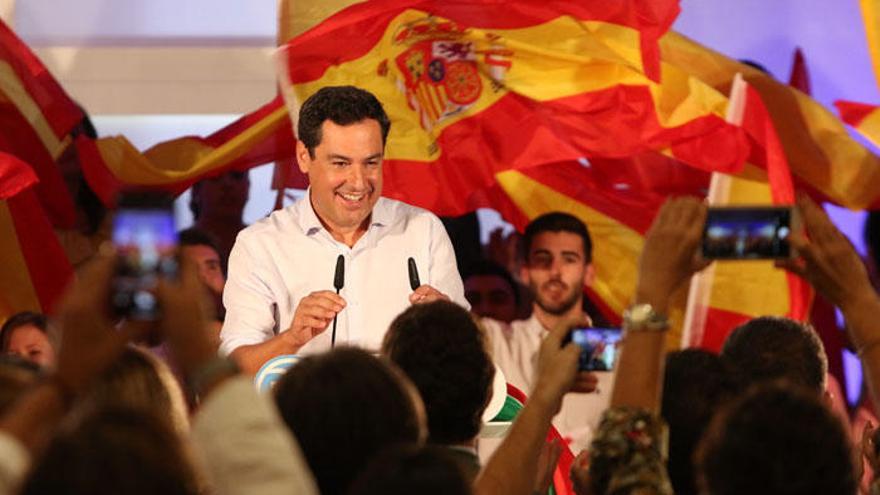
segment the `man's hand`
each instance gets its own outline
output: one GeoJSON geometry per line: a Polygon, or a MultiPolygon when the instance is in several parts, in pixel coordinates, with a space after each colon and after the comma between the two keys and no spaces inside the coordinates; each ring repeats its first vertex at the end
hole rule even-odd
{"type": "Polygon", "coordinates": [[[669,199],[661,208],[646,236],[641,256],[635,303],[650,303],[656,311],[665,315],[671,293],[695,273],[707,266],[708,262],[700,257],[698,251],[706,218],[707,208],[701,201],[691,197],[669,199]]]}
{"type": "Polygon", "coordinates": [[[216,347],[209,332],[210,302],[199,278],[197,263],[183,258],[178,280],[164,280],[160,282],[158,296],[162,306],[162,319],[160,323],[163,335],[170,345],[176,361],[188,374],[217,356],[216,347]]]}
{"type": "Polygon", "coordinates": [[[449,301],[450,298],[436,289],[429,285],[423,284],[410,294],[409,299],[412,304],[418,304],[427,303],[439,300],[449,301]]]}
{"type": "Polygon", "coordinates": [[[59,380],[74,392],[79,393],[95,378],[117,359],[133,332],[131,326],[118,331],[114,330],[109,315],[110,288],[116,261],[114,256],[107,254],[100,254],[85,267],[77,281],[67,291],[61,303],[58,315],[61,328],[61,337],[56,374],[59,380]]]}
{"type": "Polygon", "coordinates": [[[543,399],[557,413],[560,407],[563,395],[569,391],[580,392],[592,392],[596,390],[598,379],[594,373],[578,371],[578,364],[581,347],[572,341],[563,347],[562,343],[567,333],[573,328],[585,325],[587,320],[582,316],[561,321],[556,327],[552,329],[542,343],[539,351],[536,384],[532,393],[533,397],[543,399]]]}
{"type": "Polygon", "coordinates": [[[799,232],[792,233],[789,241],[799,255],[799,259],[779,261],[778,265],[803,277],[832,304],[845,310],[850,306],[859,304],[867,298],[874,299],[876,296],[863,262],[849,241],[834,225],[823,210],[807,197],[802,195],[798,197],[797,204],[808,238],[799,232]]]}
{"type": "Polygon", "coordinates": [[[345,300],[333,291],[326,290],[313,292],[302,299],[296,309],[290,328],[285,332],[289,337],[290,343],[298,349],[327,329],[329,325],[340,311],[346,306],[345,300]]]}

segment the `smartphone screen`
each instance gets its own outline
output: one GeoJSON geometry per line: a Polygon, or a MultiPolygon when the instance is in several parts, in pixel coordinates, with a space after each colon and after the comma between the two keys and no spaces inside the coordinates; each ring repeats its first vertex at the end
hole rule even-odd
{"type": "Polygon", "coordinates": [[[164,195],[141,194],[134,196],[122,196],[113,223],[112,241],[116,247],[119,259],[113,285],[112,305],[116,315],[135,320],[155,320],[159,315],[159,307],[155,292],[159,277],[174,277],[177,272],[176,250],[177,238],[173,208],[173,199],[164,195]]]}
{"type": "Polygon", "coordinates": [[[790,207],[727,207],[723,208],[709,208],[703,235],[702,252],[704,259],[772,259],[787,258],[792,255],[788,238],[792,230],[792,211],[790,207]]]}
{"type": "Polygon", "coordinates": [[[573,342],[581,347],[581,353],[579,359],[579,371],[613,371],[617,358],[622,332],[620,328],[577,328],[572,330],[564,342],[573,342]]]}

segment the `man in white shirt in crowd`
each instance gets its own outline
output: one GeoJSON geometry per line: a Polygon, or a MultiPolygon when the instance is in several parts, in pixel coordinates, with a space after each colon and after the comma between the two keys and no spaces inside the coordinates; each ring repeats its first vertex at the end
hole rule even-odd
{"type": "Polygon", "coordinates": [[[300,169],[309,176],[310,187],[303,199],[240,232],[230,256],[228,280],[223,294],[227,312],[221,335],[221,352],[233,356],[244,370],[254,373],[270,358],[284,354],[324,352],[333,346],[332,323],[336,317],[335,344],[354,345],[378,351],[389,323],[411,304],[446,299],[468,307],[449,238],[438,218],[429,212],[381,196],[383,155],[390,122],[379,101],[367,91],[348,86],[323,88],[305,101],[299,113],[296,156],[300,169]],[[338,256],[344,259],[343,289],[338,294],[333,290],[338,256]],[[408,261],[414,259],[421,285],[414,290],[410,286],[408,261]]]}
{"type": "MultiPolygon", "coordinates": [[[[533,293],[534,298],[532,316],[525,320],[516,320],[508,324],[485,318],[482,322],[491,342],[493,358],[504,373],[507,381],[531,396],[535,383],[537,359],[541,343],[551,329],[562,320],[585,316],[583,288],[591,285],[594,279],[594,270],[592,264],[592,242],[586,225],[577,218],[566,213],[554,212],[537,217],[526,227],[523,239],[525,259],[520,274],[521,280],[533,293]]],[[[597,393],[587,394],[570,394],[565,397],[561,411],[552,421],[563,437],[571,441],[572,451],[577,452],[587,446],[600,415],[609,403],[613,374],[609,372],[598,372],[599,386],[597,393]]]]}

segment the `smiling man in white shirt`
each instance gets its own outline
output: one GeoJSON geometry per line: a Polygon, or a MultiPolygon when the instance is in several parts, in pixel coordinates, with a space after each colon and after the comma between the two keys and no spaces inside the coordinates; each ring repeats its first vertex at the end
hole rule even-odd
{"type": "Polygon", "coordinates": [[[305,198],[241,231],[230,256],[228,280],[223,294],[227,313],[221,335],[221,351],[234,357],[246,371],[255,372],[270,358],[284,354],[323,352],[331,348],[330,326],[337,317],[336,344],[354,345],[378,351],[390,321],[411,304],[446,298],[467,307],[450,240],[438,218],[430,212],[381,196],[383,155],[390,122],[380,103],[371,93],[352,87],[326,87],[307,99],[300,110],[296,156],[301,170],[309,176],[310,187],[305,198]],[[338,296],[333,288],[338,255],[344,257],[344,285],[338,296]],[[414,258],[422,285],[411,290],[407,259],[414,258]]]}

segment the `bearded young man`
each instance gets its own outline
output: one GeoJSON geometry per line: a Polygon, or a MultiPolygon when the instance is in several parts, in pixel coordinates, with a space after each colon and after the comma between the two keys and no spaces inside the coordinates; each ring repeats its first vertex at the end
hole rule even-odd
{"type": "Polygon", "coordinates": [[[230,256],[228,278],[223,297],[227,313],[221,333],[221,352],[232,356],[245,371],[255,372],[270,358],[284,354],[312,354],[329,350],[333,344],[329,326],[337,319],[336,344],[353,345],[377,352],[390,322],[411,304],[446,299],[467,306],[450,239],[439,219],[428,211],[382,197],[382,160],[391,123],[380,102],[369,92],[349,86],[323,88],[305,101],[299,113],[296,156],[300,169],[309,176],[310,187],[304,198],[241,231],[230,256]],[[423,285],[411,290],[407,261],[414,258],[423,285]],[[338,256],[344,259],[344,286],[338,294],[333,290],[338,256]]]}
{"type": "MultiPolygon", "coordinates": [[[[594,279],[592,260],[592,243],[588,229],[578,218],[566,213],[554,212],[537,217],[526,227],[523,239],[525,258],[520,274],[521,281],[531,290],[534,298],[532,315],[528,319],[512,321],[509,325],[486,317],[481,321],[490,339],[493,358],[504,374],[507,381],[530,396],[535,385],[537,357],[541,343],[552,328],[561,321],[587,317],[583,309],[584,298],[583,287],[591,285],[594,279]]],[[[571,447],[576,452],[587,445],[601,413],[607,404],[611,388],[612,372],[598,372],[599,382],[598,393],[586,395],[568,395],[564,400],[561,412],[552,421],[562,435],[571,441],[571,447]]]]}

